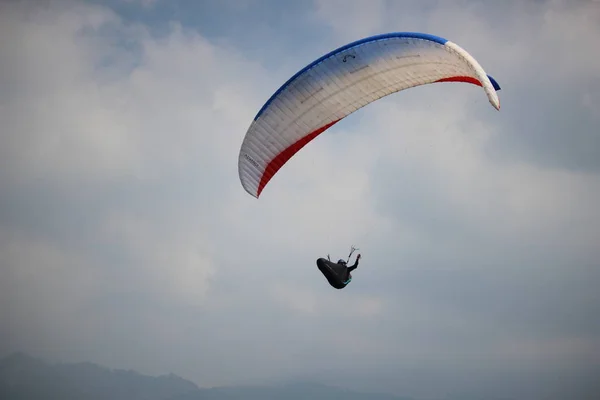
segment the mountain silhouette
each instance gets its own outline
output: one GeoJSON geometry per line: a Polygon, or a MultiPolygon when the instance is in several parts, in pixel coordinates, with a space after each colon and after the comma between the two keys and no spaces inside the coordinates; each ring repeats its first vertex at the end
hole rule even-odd
{"type": "MultiPolygon", "coordinates": [[[[192,382],[173,374],[163,375],[155,377],[141,374],[133,370],[111,369],[88,362],[51,364],[24,353],[14,353],[0,360],[0,400],[197,400],[414,400],[409,398],[387,394],[358,392],[311,382],[298,382],[267,386],[248,386],[201,388],[192,382]]],[[[462,400],[467,397],[455,397],[462,400]]]]}

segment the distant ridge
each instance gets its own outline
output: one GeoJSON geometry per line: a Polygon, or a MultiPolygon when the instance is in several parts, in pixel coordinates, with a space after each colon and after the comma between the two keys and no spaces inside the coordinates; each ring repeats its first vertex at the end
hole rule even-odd
{"type": "MultiPolygon", "coordinates": [[[[296,382],[267,386],[245,386],[206,388],[201,388],[192,382],[173,374],[163,375],[155,377],[141,374],[133,370],[111,369],[88,362],[51,364],[21,352],[17,352],[0,359],[0,400],[168,400],[416,400],[411,398],[379,393],[363,393],[311,382],[296,382]]],[[[466,397],[455,397],[456,400],[466,400],[466,397]]],[[[484,400],[470,398],[467,400],[484,400]]],[[[442,400],[453,400],[446,398],[442,400]]]]}

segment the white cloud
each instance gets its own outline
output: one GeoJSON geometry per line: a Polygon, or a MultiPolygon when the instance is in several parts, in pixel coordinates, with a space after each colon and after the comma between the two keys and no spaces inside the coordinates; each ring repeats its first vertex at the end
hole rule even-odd
{"type": "MultiPolygon", "coordinates": [[[[209,286],[209,280],[216,270],[210,248],[210,241],[206,232],[184,226],[179,220],[177,225],[170,227],[140,218],[136,219],[132,216],[116,214],[109,217],[105,222],[104,235],[104,240],[118,243],[126,251],[131,266],[137,266],[134,272],[135,280],[145,288],[154,291],[157,296],[173,299],[178,299],[181,304],[189,303],[195,305],[201,305],[209,286]]],[[[133,279],[126,284],[131,285],[133,279]]]]}
{"type": "Polygon", "coordinates": [[[273,285],[271,293],[277,304],[292,312],[297,312],[327,319],[332,316],[346,318],[353,321],[357,319],[367,319],[376,317],[380,315],[384,312],[384,302],[382,298],[357,294],[347,297],[337,291],[331,292],[328,288],[328,284],[323,276],[314,275],[320,278],[321,282],[320,289],[327,288],[326,293],[322,290],[310,289],[302,286],[278,282],[273,285]]]}
{"type": "Polygon", "coordinates": [[[370,1],[360,0],[317,0],[315,3],[317,17],[324,23],[331,26],[335,35],[339,36],[343,39],[353,35],[357,35],[355,39],[349,40],[355,40],[363,36],[368,36],[373,34],[377,34],[384,22],[386,13],[385,2],[381,0],[374,0],[370,1]]]}
{"type": "MultiPolygon", "coordinates": [[[[492,125],[505,116],[483,112],[478,117],[465,111],[469,108],[462,104],[447,105],[435,113],[435,118],[430,118],[432,113],[419,102],[415,109],[404,104],[386,107],[373,118],[383,132],[381,139],[389,169],[409,170],[424,181],[435,182],[435,186],[448,205],[465,218],[470,218],[485,226],[487,231],[494,231],[501,235],[520,235],[539,234],[565,228],[574,222],[583,224],[585,236],[592,234],[600,219],[594,204],[600,193],[600,181],[597,176],[561,170],[544,169],[534,165],[520,164],[498,164],[489,158],[486,151],[492,138],[504,134],[492,125]],[[399,127],[385,130],[384,126],[399,127]]],[[[400,180],[392,183],[397,191],[412,190],[400,180]]]]}
{"type": "MultiPolygon", "coordinates": [[[[19,37],[21,45],[2,49],[2,87],[8,87],[2,98],[2,190],[18,198],[20,191],[33,189],[41,181],[64,202],[64,222],[73,223],[67,207],[81,207],[83,201],[92,201],[94,206],[79,224],[81,228],[80,237],[112,252],[99,258],[95,251],[60,242],[54,237],[17,237],[11,245],[24,249],[34,245],[53,250],[54,259],[77,259],[59,266],[60,260],[52,263],[67,275],[60,275],[66,284],[76,282],[66,272],[79,274],[90,264],[89,282],[104,282],[81,292],[64,292],[58,288],[46,286],[47,305],[67,297],[75,304],[87,297],[104,296],[113,291],[143,293],[179,304],[202,305],[211,278],[216,270],[213,231],[219,209],[205,210],[206,205],[219,206],[219,201],[211,198],[237,180],[228,172],[236,169],[235,154],[251,109],[246,105],[253,85],[265,78],[248,79],[235,73],[240,69],[255,75],[263,73],[259,67],[226,50],[218,49],[199,35],[175,24],[167,37],[155,39],[141,26],[127,24],[105,8],[79,4],[71,9],[56,3],[47,8],[5,7],[0,24],[3,37],[19,37]],[[141,51],[135,58],[119,46],[121,38],[141,51]],[[109,254],[118,254],[117,267],[109,254]],[[91,199],[87,193],[96,193],[100,198],[91,199]],[[175,186],[183,180],[188,187],[175,186]]],[[[44,263],[29,259],[36,253],[14,256],[2,251],[2,269],[5,276],[31,271],[29,278],[18,278],[23,290],[36,291],[36,282],[47,274],[44,263]]],[[[37,293],[30,301],[41,300],[37,293]]]]}
{"type": "Polygon", "coordinates": [[[159,0],[122,0],[123,2],[128,3],[138,4],[145,8],[152,8],[157,4],[159,0]]]}
{"type": "Polygon", "coordinates": [[[65,333],[84,328],[80,324],[84,319],[89,306],[95,301],[95,297],[105,289],[107,281],[100,264],[80,252],[63,248],[46,240],[29,237],[17,233],[0,230],[0,319],[4,328],[0,336],[3,346],[13,346],[16,350],[25,343],[31,353],[36,352],[51,357],[61,357],[61,351],[69,344],[65,333]]]}

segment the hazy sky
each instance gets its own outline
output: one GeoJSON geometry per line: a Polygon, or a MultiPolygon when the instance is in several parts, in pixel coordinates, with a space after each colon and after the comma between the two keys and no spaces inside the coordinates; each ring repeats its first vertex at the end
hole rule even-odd
{"type": "Polygon", "coordinates": [[[579,0],[400,1],[116,0],[108,1],[3,1],[0,11],[0,355],[20,350],[54,361],[87,361],[154,374],[173,372],[205,386],[304,379],[423,397],[467,393],[530,399],[583,399],[600,389],[600,221],[600,2],[579,0]],[[305,64],[336,47],[365,36],[392,31],[421,31],[443,36],[467,49],[500,84],[501,111],[494,111],[480,87],[462,84],[438,84],[398,93],[360,110],[315,140],[284,167],[256,201],[242,189],[237,173],[238,148],[254,115],[274,90],[305,64]],[[345,257],[351,244],[359,245],[363,258],[351,284],[342,292],[330,288],[314,263],[319,256],[345,257]]]}

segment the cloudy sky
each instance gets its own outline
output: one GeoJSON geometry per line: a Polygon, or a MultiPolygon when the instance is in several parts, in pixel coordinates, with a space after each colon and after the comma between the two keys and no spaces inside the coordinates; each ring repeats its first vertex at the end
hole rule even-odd
{"type": "Polygon", "coordinates": [[[595,379],[600,373],[600,122],[600,2],[589,0],[315,1],[239,0],[190,1],[168,0],[50,1],[0,2],[0,355],[20,350],[54,361],[87,361],[154,374],[173,372],[206,386],[312,379],[356,388],[425,397],[467,393],[534,399],[584,398],[600,389],[595,379]],[[440,35],[462,45],[501,83],[501,111],[493,110],[480,87],[461,84],[437,84],[396,94],[360,110],[311,143],[282,169],[256,201],[242,189],[237,173],[237,157],[243,136],[257,110],[286,79],[309,62],[338,46],[365,36],[391,31],[419,31],[440,35]],[[363,258],[352,284],[340,292],[329,287],[314,265],[319,256],[345,257],[351,244],[359,245],[363,258]]]}

